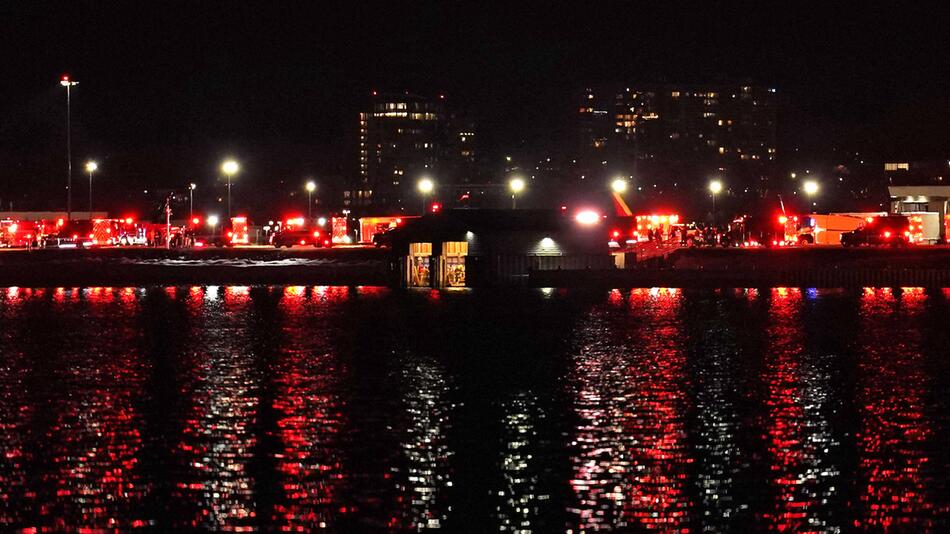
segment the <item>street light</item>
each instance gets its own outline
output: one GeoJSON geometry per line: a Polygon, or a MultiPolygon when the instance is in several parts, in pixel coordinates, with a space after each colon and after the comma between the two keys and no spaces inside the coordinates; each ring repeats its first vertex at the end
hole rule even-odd
{"type": "Polygon", "coordinates": [[[310,219],[312,219],[312,193],[316,190],[316,186],[315,182],[311,180],[306,183],[305,187],[308,194],[308,224],[311,224],[310,219]]]}
{"type": "Polygon", "coordinates": [[[417,187],[420,192],[422,196],[422,214],[425,214],[426,201],[426,197],[431,194],[434,189],[434,183],[431,179],[427,178],[423,178],[418,181],[417,187]]]}
{"type": "Polygon", "coordinates": [[[90,217],[93,210],[92,195],[92,190],[93,174],[98,168],[97,162],[89,160],[85,165],[85,169],[89,176],[89,209],[90,217]]]}
{"type": "Polygon", "coordinates": [[[67,220],[71,220],[71,172],[72,168],[71,151],[71,95],[70,90],[72,86],[78,85],[78,82],[71,80],[69,74],[65,74],[61,77],[60,84],[66,88],[67,104],[67,119],[66,124],[67,128],[67,181],[66,185],[67,195],[66,209],[67,213],[67,220]]]}
{"type": "Polygon", "coordinates": [[[227,176],[227,184],[228,194],[227,199],[228,217],[230,220],[231,214],[231,184],[232,176],[238,172],[239,168],[239,164],[233,160],[226,160],[221,167],[222,172],[227,176]]]}
{"type": "Polygon", "coordinates": [[[627,180],[620,178],[616,178],[611,184],[612,190],[616,193],[620,194],[624,193],[627,189],[628,185],[627,180]]]}
{"type": "Polygon", "coordinates": [[[813,196],[818,193],[819,189],[819,185],[817,181],[812,180],[808,180],[803,183],[803,191],[809,196],[813,196]]]}
{"type": "Polygon", "coordinates": [[[193,199],[194,191],[196,188],[196,184],[194,183],[190,183],[189,186],[190,207],[189,216],[191,218],[193,218],[193,199]]]}
{"type": "Polygon", "coordinates": [[[718,219],[716,205],[716,198],[718,194],[722,191],[723,187],[721,180],[716,179],[709,182],[709,191],[711,192],[713,207],[714,225],[718,225],[718,219]]]}
{"type": "Polygon", "coordinates": [[[207,218],[207,224],[212,227],[212,234],[216,234],[216,227],[219,222],[219,217],[216,215],[209,215],[207,218]]]}
{"type": "Polygon", "coordinates": [[[509,181],[509,187],[512,193],[512,209],[516,209],[516,195],[522,192],[525,188],[525,183],[524,179],[515,177],[509,181]]]}

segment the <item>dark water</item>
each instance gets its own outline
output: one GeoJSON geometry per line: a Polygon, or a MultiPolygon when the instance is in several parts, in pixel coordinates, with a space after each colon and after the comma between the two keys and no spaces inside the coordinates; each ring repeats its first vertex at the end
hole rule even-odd
{"type": "Polygon", "coordinates": [[[546,290],[511,292],[396,292],[371,288],[251,287],[176,287],[171,288],[3,289],[0,293],[0,530],[90,528],[294,530],[322,526],[338,531],[440,527],[449,531],[733,530],[787,529],[825,531],[858,529],[947,530],[950,524],[950,291],[898,290],[824,291],[790,289],[707,291],[645,290],[581,293],[546,290]]]}

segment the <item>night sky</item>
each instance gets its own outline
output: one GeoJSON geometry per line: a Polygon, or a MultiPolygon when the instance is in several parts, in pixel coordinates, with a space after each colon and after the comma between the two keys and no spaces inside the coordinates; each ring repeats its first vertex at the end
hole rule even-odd
{"type": "Polygon", "coordinates": [[[63,177],[65,96],[57,78],[67,71],[80,83],[73,95],[75,161],[92,156],[102,163],[102,191],[213,182],[222,156],[233,155],[244,163],[244,183],[297,182],[305,176],[346,175],[356,155],[349,143],[357,111],[371,90],[445,93],[449,102],[477,117],[482,152],[491,155],[517,150],[556,151],[569,130],[576,90],[598,83],[749,81],[778,88],[782,98],[779,150],[802,147],[816,160],[835,147],[864,151],[873,158],[942,158],[950,154],[950,102],[947,19],[932,11],[808,7],[789,13],[778,3],[684,3],[656,8],[636,3],[598,3],[557,9],[546,3],[517,6],[507,2],[488,8],[481,3],[384,4],[257,2],[53,2],[1,2],[0,17],[0,201],[36,202],[41,191],[59,191],[63,177]]]}

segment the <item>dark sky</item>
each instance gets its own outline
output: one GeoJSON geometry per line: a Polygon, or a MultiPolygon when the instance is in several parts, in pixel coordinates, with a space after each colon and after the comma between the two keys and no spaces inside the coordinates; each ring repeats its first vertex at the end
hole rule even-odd
{"type": "Polygon", "coordinates": [[[918,157],[945,157],[950,150],[950,103],[948,18],[926,8],[834,8],[803,5],[789,12],[783,3],[674,3],[600,2],[557,7],[552,4],[483,3],[177,2],[0,2],[0,198],[9,198],[25,181],[41,187],[59,179],[62,165],[64,91],[56,81],[66,71],[81,83],[74,92],[74,145],[77,160],[92,155],[103,161],[103,179],[138,186],[170,185],[191,180],[212,180],[221,157],[232,153],[244,162],[247,177],[261,181],[338,172],[353,154],[343,138],[370,89],[444,93],[453,104],[471,110],[480,122],[480,136],[488,152],[505,150],[525,140],[530,147],[556,140],[571,110],[576,89],[598,82],[701,82],[742,79],[777,87],[787,103],[781,119],[788,142],[838,143],[918,157]]]}

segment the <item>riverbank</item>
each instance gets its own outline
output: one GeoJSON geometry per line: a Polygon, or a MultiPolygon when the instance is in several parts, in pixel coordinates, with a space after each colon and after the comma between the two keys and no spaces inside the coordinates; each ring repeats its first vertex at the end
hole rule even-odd
{"type": "Polygon", "coordinates": [[[166,284],[293,284],[336,285],[386,285],[388,281],[388,263],[385,251],[363,248],[306,249],[233,248],[194,250],[173,250],[140,248],[116,249],[7,251],[0,252],[0,286],[84,286],[95,285],[110,286],[166,284]]]}
{"type": "MultiPolygon", "coordinates": [[[[0,286],[48,287],[53,286],[103,286],[192,284],[389,285],[393,279],[387,250],[354,247],[326,249],[297,248],[293,249],[249,248],[189,250],[131,249],[0,251],[0,286]]],[[[939,247],[904,249],[862,249],[818,248],[769,250],[707,249],[678,250],[667,257],[642,263],[628,269],[534,271],[521,280],[522,285],[538,287],[763,287],[784,286],[817,287],[907,286],[950,287],[950,248],[939,247]]]]}
{"type": "Polygon", "coordinates": [[[530,274],[526,283],[538,287],[767,287],[785,286],[806,287],[922,286],[931,287],[950,287],[950,248],[936,247],[896,249],[885,248],[847,249],[831,247],[780,249],[688,249],[676,251],[667,258],[650,261],[630,269],[607,271],[536,271],[530,274]]]}

